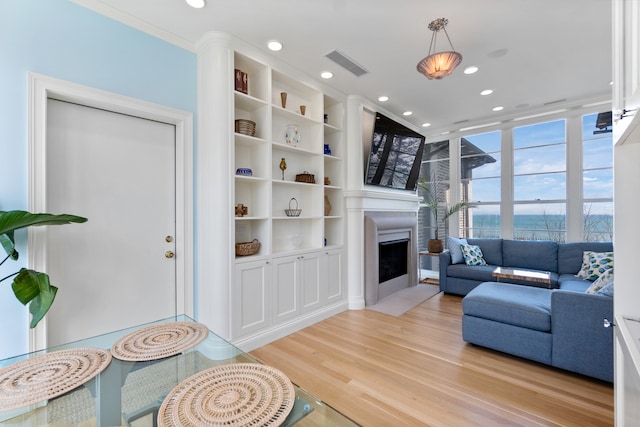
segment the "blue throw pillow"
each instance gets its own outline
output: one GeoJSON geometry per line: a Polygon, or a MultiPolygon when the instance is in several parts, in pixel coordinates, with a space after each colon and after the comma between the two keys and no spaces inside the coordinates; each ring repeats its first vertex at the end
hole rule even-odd
{"type": "Polygon", "coordinates": [[[478,245],[460,244],[466,265],[472,266],[485,265],[487,264],[483,257],[483,253],[478,245]]]}
{"type": "Polygon", "coordinates": [[[461,244],[468,244],[467,240],[463,238],[461,239],[456,238],[449,236],[447,238],[447,247],[450,251],[451,259],[452,264],[456,264],[465,262],[461,247],[461,244]]]}

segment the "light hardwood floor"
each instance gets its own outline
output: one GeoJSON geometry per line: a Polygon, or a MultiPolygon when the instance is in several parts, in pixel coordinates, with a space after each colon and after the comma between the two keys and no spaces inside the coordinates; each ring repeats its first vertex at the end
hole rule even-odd
{"type": "Polygon", "coordinates": [[[367,426],[613,426],[613,386],[609,384],[465,343],[461,336],[461,297],[439,294],[398,317],[390,316],[366,309],[345,312],[255,350],[250,353],[264,363],[282,370],[292,381],[359,423],[367,426]]]}

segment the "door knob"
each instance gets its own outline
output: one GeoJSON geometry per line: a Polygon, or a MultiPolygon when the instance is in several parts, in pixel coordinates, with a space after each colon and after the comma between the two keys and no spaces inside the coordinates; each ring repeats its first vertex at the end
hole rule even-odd
{"type": "Polygon", "coordinates": [[[165,253],[165,257],[170,259],[174,257],[174,253],[171,251],[166,251],[165,253]]]}

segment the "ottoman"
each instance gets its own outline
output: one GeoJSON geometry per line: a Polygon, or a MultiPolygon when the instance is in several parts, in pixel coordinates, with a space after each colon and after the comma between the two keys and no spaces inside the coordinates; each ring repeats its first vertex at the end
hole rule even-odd
{"type": "Polygon", "coordinates": [[[551,365],[552,346],[551,323],[551,290],[542,288],[514,284],[491,282],[483,282],[467,294],[462,301],[463,314],[462,323],[463,339],[467,342],[551,365]]]}

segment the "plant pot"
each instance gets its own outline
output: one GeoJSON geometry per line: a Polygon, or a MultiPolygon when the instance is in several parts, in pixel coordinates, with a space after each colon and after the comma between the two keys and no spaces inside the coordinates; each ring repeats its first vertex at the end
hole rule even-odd
{"type": "Polygon", "coordinates": [[[427,246],[428,252],[433,253],[439,253],[443,251],[443,244],[442,240],[436,239],[429,239],[427,243],[427,246]]]}

